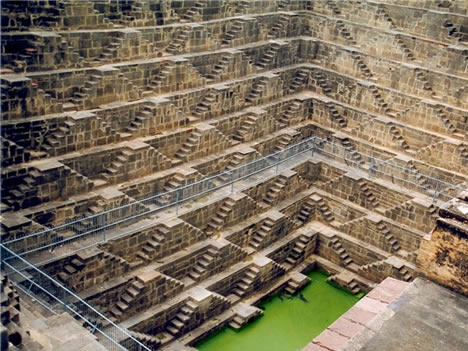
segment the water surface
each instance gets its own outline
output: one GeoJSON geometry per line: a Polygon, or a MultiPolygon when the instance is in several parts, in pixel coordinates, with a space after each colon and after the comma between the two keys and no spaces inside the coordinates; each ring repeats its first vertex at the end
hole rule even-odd
{"type": "Polygon", "coordinates": [[[199,351],[293,351],[300,350],[344,313],[358,301],[357,297],[326,282],[327,276],[324,272],[314,271],[307,275],[313,280],[301,292],[307,303],[297,295],[291,299],[275,295],[262,302],[258,307],[264,309],[264,315],[237,331],[227,327],[206,338],[195,346],[199,351]]]}

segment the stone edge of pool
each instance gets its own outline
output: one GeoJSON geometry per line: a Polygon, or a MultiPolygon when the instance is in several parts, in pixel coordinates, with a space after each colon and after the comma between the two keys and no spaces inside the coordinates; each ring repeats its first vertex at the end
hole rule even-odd
{"type": "Polygon", "coordinates": [[[392,316],[392,310],[387,306],[397,299],[410,285],[410,283],[391,278],[386,278],[370,292],[332,324],[301,350],[304,351],[336,351],[353,350],[353,339],[358,338],[365,332],[371,330],[378,331],[380,325],[392,316]]]}

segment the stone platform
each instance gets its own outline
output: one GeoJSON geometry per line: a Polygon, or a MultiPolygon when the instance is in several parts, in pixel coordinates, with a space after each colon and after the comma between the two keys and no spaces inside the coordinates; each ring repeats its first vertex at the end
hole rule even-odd
{"type": "Polygon", "coordinates": [[[460,351],[468,349],[468,338],[466,337],[468,328],[468,299],[463,296],[435,284],[423,278],[418,278],[411,283],[407,283],[387,278],[370,293],[304,348],[303,351],[323,351],[328,350],[339,351],[372,351],[379,350],[392,351],[409,350],[413,351],[442,350],[460,351]]]}

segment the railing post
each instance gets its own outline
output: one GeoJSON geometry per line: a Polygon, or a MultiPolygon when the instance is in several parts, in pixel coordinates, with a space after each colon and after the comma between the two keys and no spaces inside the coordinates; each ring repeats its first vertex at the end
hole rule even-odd
{"type": "Polygon", "coordinates": [[[281,158],[281,156],[283,152],[283,150],[282,150],[278,153],[278,157],[275,170],[275,173],[278,174],[279,169],[279,165],[281,158]]]}
{"type": "Polygon", "coordinates": [[[102,215],[102,219],[103,235],[103,241],[105,242],[107,241],[106,234],[106,227],[105,229],[106,221],[106,213],[103,213],[102,215]]]}
{"type": "Polygon", "coordinates": [[[432,202],[434,203],[435,202],[437,198],[437,194],[439,190],[440,183],[437,180],[436,182],[435,189],[434,191],[433,198],[432,202]]]}
{"type": "Polygon", "coordinates": [[[234,193],[234,171],[231,171],[231,193],[234,193]]]}
{"type": "Polygon", "coordinates": [[[180,190],[177,190],[176,193],[176,214],[178,217],[179,211],[179,194],[180,190]]]}

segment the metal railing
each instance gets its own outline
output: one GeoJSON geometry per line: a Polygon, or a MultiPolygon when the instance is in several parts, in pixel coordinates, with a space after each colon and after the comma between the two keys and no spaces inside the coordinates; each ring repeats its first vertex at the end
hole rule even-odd
{"type": "Polygon", "coordinates": [[[52,251],[58,247],[78,241],[83,241],[83,245],[92,246],[107,241],[111,237],[109,233],[112,228],[128,226],[138,220],[175,206],[176,215],[182,203],[198,198],[223,187],[231,185],[232,190],[235,183],[270,168],[275,167],[304,152],[310,151],[313,147],[314,138],[310,138],[262,158],[246,163],[227,171],[209,176],[197,181],[182,186],[176,189],[137,200],[134,202],[83,218],[76,219],[66,223],[34,233],[3,242],[3,244],[11,249],[21,256],[28,257],[43,251],[52,251]]]}
{"type": "MultiPolygon", "coordinates": [[[[2,259],[2,268],[20,291],[30,296],[45,308],[54,313],[68,311],[98,336],[98,340],[110,350],[128,350],[135,351],[151,349],[133,337],[130,332],[118,326],[68,288],[27,260],[27,256],[36,254],[49,249],[72,243],[75,251],[107,241],[110,229],[119,226],[119,234],[113,238],[128,235],[128,230],[120,230],[121,226],[128,225],[148,215],[173,207],[177,217],[180,204],[207,194],[217,189],[230,185],[233,193],[235,183],[276,166],[276,175],[281,164],[307,152],[311,152],[311,158],[316,153],[349,165],[347,171],[369,179],[382,179],[431,196],[434,201],[438,199],[445,201],[452,199],[458,192],[465,190],[463,186],[422,174],[415,168],[408,168],[398,164],[396,159],[384,160],[355,150],[318,137],[311,137],[287,148],[221,173],[213,175],[162,194],[158,194],[91,216],[83,218],[0,244],[2,259]],[[34,243],[38,243],[36,248],[15,253],[14,247],[34,243]],[[76,249],[77,240],[83,240],[83,245],[76,249]],[[94,240],[85,241],[90,238],[94,240]]],[[[225,192],[220,198],[226,196],[225,192]]]]}
{"type": "MultiPolygon", "coordinates": [[[[355,150],[319,137],[312,137],[262,158],[254,160],[224,172],[212,175],[170,191],[149,196],[121,206],[86,217],[73,220],[63,224],[34,233],[3,242],[4,245],[8,247],[22,257],[30,257],[45,251],[52,251],[59,247],[82,240],[82,249],[105,242],[117,235],[111,233],[111,229],[125,227],[143,218],[175,206],[176,216],[181,204],[205,195],[216,190],[229,185],[233,188],[235,183],[272,167],[278,167],[284,162],[302,153],[312,151],[346,163],[350,168],[351,173],[353,168],[362,172],[366,172],[368,178],[378,178],[390,181],[404,187],[426,194],[436,200],[448,201],[454,197],[456,193],[464,190],[462,186],[428,176],[420,172],[415,168],[408,168],[398,164],[392,159],[383,160],[368,154],[360,153],[355,150]],[[359,162],[354,158],[355,154],[359,155],[359,162]]],[[[116,236],[125,236],[127,232],[123,231],[116,236]]]]}
{"type": "Polygon", "coordinates": [[[101,313],[73,292],[59,282],[7,248],[2,244],[0,244],[2,259],[2,268],[16,287],[49,311],[55,314],[63,312],[69,312],[76,320],[81,321],[83,326],[89,329],[106,348],[111,351],[120,351],[124,350],[137,351],[152,351],[149,347],[133,337],[128,331],[114,323],[101,313]],[[18,270],[14,265],[6,262],[13,257],[15,258],[14,262],[21,262],[23,267],[27,267],[27,269],[18,270]]]}

